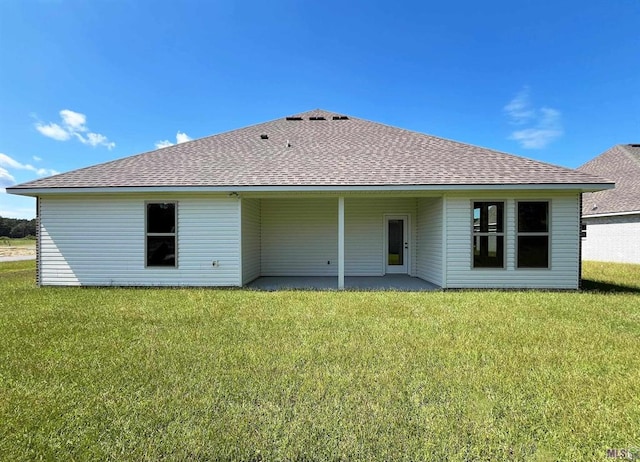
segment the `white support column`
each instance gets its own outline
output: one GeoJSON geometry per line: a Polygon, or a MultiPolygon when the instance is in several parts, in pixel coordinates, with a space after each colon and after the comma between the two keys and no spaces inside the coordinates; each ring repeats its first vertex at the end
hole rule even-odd
{"type": "Polygon", "coordinates": [[[344,207],[344,197],[340,196],[338,200],[338,289],[344,289],[345,275],[344,252],[345,230],[344,207]]]}

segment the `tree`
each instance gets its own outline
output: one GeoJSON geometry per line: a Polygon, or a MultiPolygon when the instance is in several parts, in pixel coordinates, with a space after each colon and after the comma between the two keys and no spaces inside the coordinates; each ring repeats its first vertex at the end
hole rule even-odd
{"type": "Polygon", "coordinates": [[[14,238],[23,238],[27,236],[36,236],[36,220],[34,219],[30,220],[22,219],[4,218],[0,216],[0,237],[4,236],[14,238]]]}

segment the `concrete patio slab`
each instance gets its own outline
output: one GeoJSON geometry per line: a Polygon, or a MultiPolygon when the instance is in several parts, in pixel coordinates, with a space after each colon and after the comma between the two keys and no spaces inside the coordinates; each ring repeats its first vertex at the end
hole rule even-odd
{"type": "MultiPolygon", "coordinates": [[[[407,275],[394,274],[391,274],[379,277],[345,277],[345,289],[350,290],[359,290],[376,291],[381,290],[404,291],[430,291],[441,289],[436,285],[415,277],[411,277],[407,275]]],[[[337,277],[314,277],[274,276],[272,277],[261,277],[248,284],[247,287],[251,289],[271,291],[297,289],[306,290],[337,290],[337,277]]]]}

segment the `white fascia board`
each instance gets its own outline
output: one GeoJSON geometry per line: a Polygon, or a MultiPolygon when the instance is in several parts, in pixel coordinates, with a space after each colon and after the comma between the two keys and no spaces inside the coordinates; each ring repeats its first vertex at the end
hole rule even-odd
{"type": "Polygon", "coordinates": [[[637,211],[616,212],[612,212],[606,213],[582,215],[582,219],[595,218],[601,217],[618,216],[633,215],[640,214],[640,210],[635,210],[637,211]]]}
{"type": "Polygon", "coordinates": [[[471,184],[413,185],[331,186],[281,186],[277,185],[271,186],[161,186],[139,187],[88,187],[66,188],[6,188],[6,192],[11,194],[29,196],[36,196],[48,194],[94,194],[117,193],[193,193],[200,192],[223,193],[260,192],[312,192],[316,193],[331,192],[352,192],[425,191],[474,191],[497,190],[509,191],[536,190],[569,190],[583,192],[591,192],[614,188],[614,183],[591,183],[583,184],[559,183],[557,184],[471,184]]]}

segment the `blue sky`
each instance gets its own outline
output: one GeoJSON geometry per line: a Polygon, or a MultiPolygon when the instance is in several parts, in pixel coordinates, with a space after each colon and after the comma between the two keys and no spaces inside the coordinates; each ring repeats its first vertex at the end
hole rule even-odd
{"type": "Polygon", "coordinates": [[[154,149],[159,144],[201,137],[316,108],[321,108],[574,168],[618,143],[640,142],[640,6],[639,0],[584,0],[405,2],[347,1],[237,1],[7,0],[0,2],[0,212],[1,216],[32,218],[35,214],[35,199],[7,195],[2,187],[154,149]]]}

